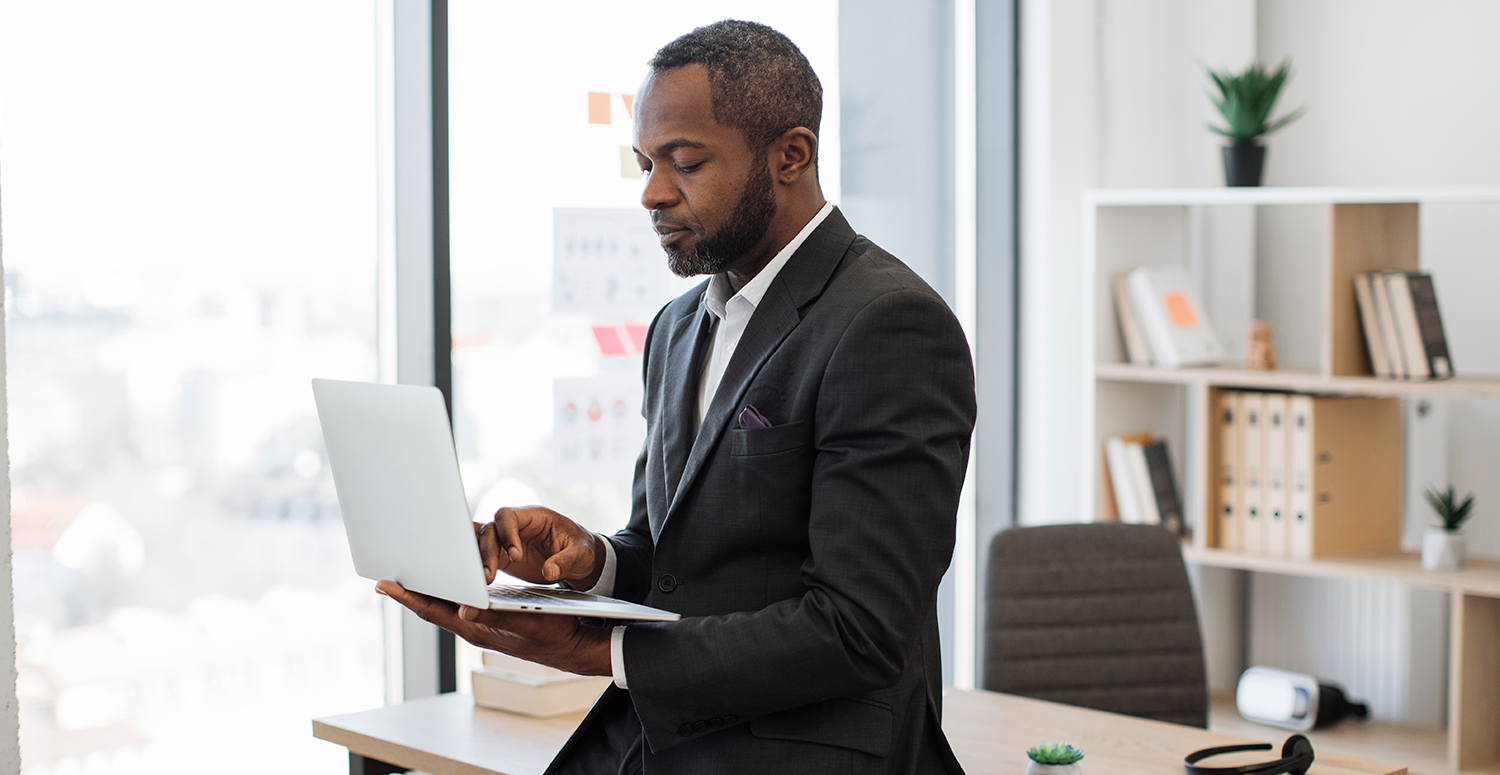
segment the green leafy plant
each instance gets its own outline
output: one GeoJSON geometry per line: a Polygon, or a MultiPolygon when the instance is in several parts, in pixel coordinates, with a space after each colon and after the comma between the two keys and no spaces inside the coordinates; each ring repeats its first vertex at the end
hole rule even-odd
{"type": "Polygon", "coordinates": [[[1084,752],[1071,746],[1067,742],[1052,744],[1043,741],[1039,746],[1029,749],[1027,753],[1030,759],[1040,764],[1048,764],[1063,765],[1072,764],[1084,758],[1084,752]]]}
{"type": "Polygon", "coordinates": [[[1442,521],[1445,530],[1451,532],[1458,530],[1461,525],[1469,516],[1474,504],[1474,494],[1469,494],[1460,504],[1457,500],[1454,487],[1450,485],[1444,492],[1430,486],[1426,491],[1426,499],[1442,521]]]}
{"type": "Polygon", "coordinates": [[[1283,87],[1290,76],[1290,61],[1284,61],[1274,73],[1269,73],[1263,65],[1255,63],[1238,73],[1227,70],[1204,68],[1218,91],[1217,97],[1210,92],[1210,98],[1226,122],[1227,127],[1209,126],[1211,130],[1229,138],[1236,144],[1251,143],[1256,139],[1279,129],[1302,115],[1306,108],[1301,108],[1272,122],[1270,116],[1283,87]]]}

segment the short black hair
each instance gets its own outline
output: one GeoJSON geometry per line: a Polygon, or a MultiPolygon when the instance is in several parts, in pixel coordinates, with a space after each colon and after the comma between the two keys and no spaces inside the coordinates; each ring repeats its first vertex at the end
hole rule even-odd
{"type": "Polygon", "coordinates": [[[794,127],[805,127],[818,135],[822,108],[822,86],[807,59],[790,39],[767,25],[747,21],[725,20],[695,29],[662,47],[648,63],[655,74],[693,64],[701,64],[707,69],[713,118],[721,124],[743,131],[750,146],[758,152],[766,149],[775,139],[794,127]]]}

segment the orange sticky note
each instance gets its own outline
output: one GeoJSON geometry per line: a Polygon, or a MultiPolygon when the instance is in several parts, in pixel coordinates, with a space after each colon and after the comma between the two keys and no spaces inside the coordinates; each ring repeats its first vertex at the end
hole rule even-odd
{"type": "Polygon", "coordinates": [[[1183,328],[1193,327],[1198,323],[1192,305],[1184,294],[1178,290],[1165,294],[1163,301],[1171,323],[1175,326],[1183,328]]]}
{"type": "Polygon", "coordinates": [[[610,93],[588,92],[588,121],[592,124],[611,124],[610,93]]]}
{"type": "Polygon", "coordinates": [[[634,94],[623,94],[621,95],[628,117],[633,115],[633,102],[634,94]]]}

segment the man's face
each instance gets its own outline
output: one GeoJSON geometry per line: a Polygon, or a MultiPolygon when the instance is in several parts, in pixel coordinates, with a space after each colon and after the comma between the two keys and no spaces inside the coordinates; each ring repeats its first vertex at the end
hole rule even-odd
{"type": "Polygon", "coordinates": [[[673,272],[683,277],[723,272],[763,243],[778,208],[767,159],[749,147],[743,132],[717,123],[712,116],[707,70],[699,64],[648,76],[635,101],[634,148],[647,181],[641,202],[649,211],[673,272]]]}

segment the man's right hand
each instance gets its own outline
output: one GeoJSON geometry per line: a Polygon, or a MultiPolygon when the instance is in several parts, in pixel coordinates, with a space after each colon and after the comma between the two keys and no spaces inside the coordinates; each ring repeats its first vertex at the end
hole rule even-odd
{"type": "Polygon", "coordinates": [[[491,523],[474,524],[485,571],[486,583],[492,582],[499,571],[532,583],[553,583],[566,580],[574,589],[587,590],[597,585],[605,560],[604,539],[584,529],[562,514],[541,506],[498,509],[491,523]]]}

